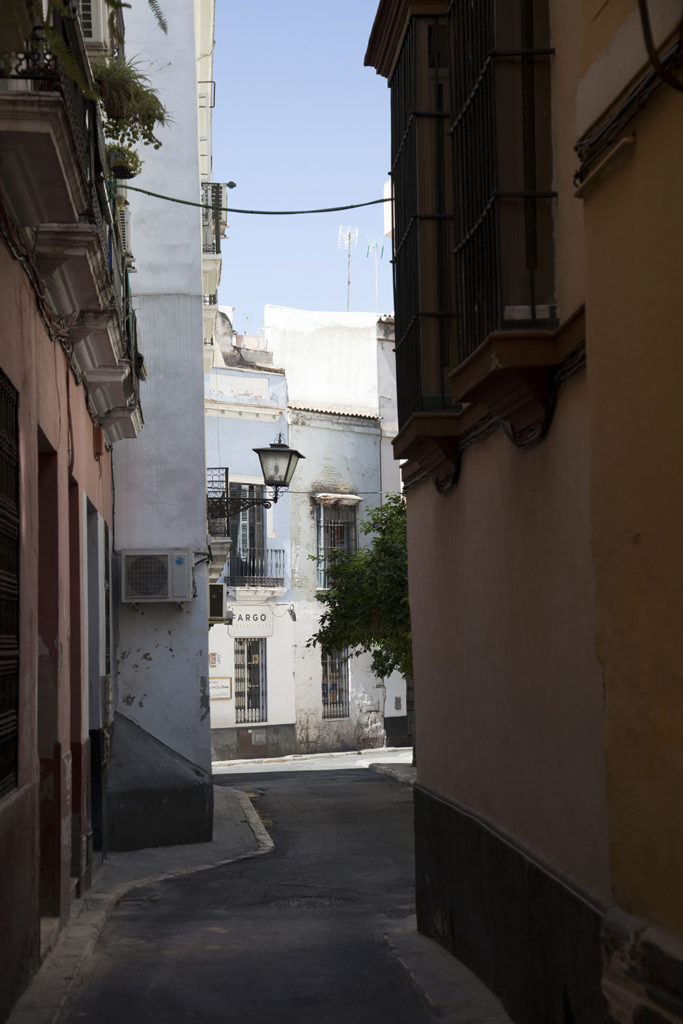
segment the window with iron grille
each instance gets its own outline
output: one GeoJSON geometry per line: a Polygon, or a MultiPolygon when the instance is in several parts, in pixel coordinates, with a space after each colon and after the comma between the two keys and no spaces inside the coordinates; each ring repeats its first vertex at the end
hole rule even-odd
{"type": "Polygon", "coordinates": [[[18,439],[18,394],[5,374],[0,371],[0,799],[18,786],[19,646],[19,462],[18,439]]]}
{"type": "Polygon", "coordinates": [[[451,59],[451,133],[455,182],[455,269],[458,321],[458,360],[470,355],[493,330],[508,328],[545,328],[556,326],[554,285],[552,160],[549,27],[548,0],[482,0],[473,6],[468,0],[453,0],[449,7],[448,24],[451,59]]]}
{"type": "Polygon", "coordinates": [[[447,22],[445,17],[421,16],[411,19],[391,82],[392,147],[394,276],[397,378],[399,419],[402,424],[412,412],[449,408],[452,404],[447,374],[453,362],[455,297],[449,263],[453,242],[453,186],[448,128],[450,123],[448,103],[450,97],[447,22]]]}
{"type": "Polygon", "coordinates": [[[355,505],[346,505],[317,503],[316,508],[317,542],[317,589],[328,589],[329,585],[328,575],[329,553],[333,550],[352,552],[357,549],[357,510],[355,505]]]}
{"type": "Polygon", "coordinates": [[[224,467],[208,467],[206,471],[207,491],[207,515],[208,531],[211,536],[225,537],[229,536],[228,496],[229,488],[229,470],[224,467]]]}
{"type": "Polygon", "coordinates": [[[234,651],[235,675],[235,701],[236,723],[263,722],[267,720],[266,640],[262,638],[241,638],[235,640],[234,651]]]}
{"type": "Polygon", "coordinates": [[[104,525],[104,599],[105,621],[105,671],[106,675],[110,675],[111,671],[111,606],[112,602],[111,591],[111,563],[109,537],[109,531],[106,522],[104,525]]]}
{"type": "Polygon", "coordinates": [[[345,649],[322,655],[322,691],[323,719],[348,718],[350,713],[348,651],[345,649]]]}

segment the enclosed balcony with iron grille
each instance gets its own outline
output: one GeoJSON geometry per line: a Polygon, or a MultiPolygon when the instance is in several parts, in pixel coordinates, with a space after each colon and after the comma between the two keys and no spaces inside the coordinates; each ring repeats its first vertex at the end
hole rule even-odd
{"type": "Polygon", "coordinates": [[[453,180],[448,135],[449,122],[448,54],[445,48],[447,21],[441,17],[416,17],[411,20],[391,82],[392,132],[392,175],[394,191],[394,280],[399,423],[404,423],[413,412],[447,409],[452,405],[447,374],[453,362],[455,331],[455,296],[449,254],[453,246],[453,180]]]}
{"type": "Polygon", "coordinates": [[[502,426],[516,447],[530,447],[544,438],[554,407],[553,397],[568,359],[580,358],[584,318],[576,313],[560,324],[555,296],[553,143],[551,109],[552,48],[547,0],[404,0],[401,19],[392,0],[380,0],[365,60],[387,78],[391,89],[394,275],[399,433],[394,443],[395,457],[407,460],[404,477],[427,473],[442,491],[456,484],[465,447],[502,426]]]}
{"type": "Polygon", "coordinates": [[[552,160],[550,108],[550,49],[547,0],[483,1],[474,5],[464,0],[450,0],[439,15],[415,15],[410,20],[391,73],[392,121],[392,173],[394,192],[394,253],[399,419],[402,427],[414,413],[459,411],[451,382],[451,373],[480,347],[492,333],[503,330],[552,330],[557,324],[554,294],[552,160]]]}
{"type": "Polygon", "coordinates": [[[551,135],[549,30],[547,0],[517,0],[508,4],[489,0],[474,5],[454,0],[448,11],[449,50],[452,55],[450,136],[455,177],[455,244],[453,250],[458,312],[457,362],[465,361],[494,330],[523,328],[548,329],[557,326],[554,286],[552,161],[551,135]]]}

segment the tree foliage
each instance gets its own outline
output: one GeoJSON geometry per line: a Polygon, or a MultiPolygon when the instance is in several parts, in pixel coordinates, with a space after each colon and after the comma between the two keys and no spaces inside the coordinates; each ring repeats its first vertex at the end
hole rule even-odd
{"type": "Polygon", "coordinates": [[[406,502],[400,494],[389,495],[385,504],[371,511],[361,526],[362,533],[373,538],[369,545],[355,552],[333,550],[327,554],[329,589],[317,597],[325,606],[317,631],[308,642],[308,646],[320,645],[325,653],[346,648],[355,655],[364,652],[372,654],[372,672],[383,679],[396,669],[406,678],[412,676],[412,651],[408,594],[406,525],[406,502]]]}

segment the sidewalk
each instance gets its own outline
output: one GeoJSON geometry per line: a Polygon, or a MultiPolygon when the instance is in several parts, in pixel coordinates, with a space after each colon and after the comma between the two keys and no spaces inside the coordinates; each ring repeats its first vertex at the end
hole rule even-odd
{"type": "Polygon", "coordinates": [[[69,921],[61,932],[55,946],[12,1011],[6,1024],[55,1024],[73,984],[77,983],[112,910],[123,896],[131,890],[162,879],[176,877],[267,853],[273,848],[273,843],[247,796],[238,790],[215,786],[214,791],[214,837],[211,843],[146,849],[127,853],[108,853],[90,889],[84,897],[75,903],[69,921]]]}
{"type": "MultiPolygon", "coordinates": [[[[60,934],[55,946],[8,1018],[7,1024],[58,1024],[61,1012],[73,987],[78,984],[111,912],[121,898],[131,890],[155,882],[261,855],[272,850],[274,845],[248,797],[240,791],[222,786],[214,786],[214,838],[211,843],[150,849],[128,853],[108,853],[87,895],[74,905],[71,918],[60,934]]],[[[414,915],[401,920],[387,919],[382,926],[384,937],[393,954],[444,1024],[512,1024],[498,1001],[466,968],[433,942],[418,933],[414,915]]],[[[368,763],[370,770],[389,775],[401,783],[413,785],[416,770],[408,763],[368,763]]]]}

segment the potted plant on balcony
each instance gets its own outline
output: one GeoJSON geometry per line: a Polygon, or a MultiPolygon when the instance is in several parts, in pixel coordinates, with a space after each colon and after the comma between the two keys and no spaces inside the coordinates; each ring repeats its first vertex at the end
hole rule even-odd
{"type": "Polygon", "coordinates": [[[139,174],[142,168],[142,161],[137,152],[129,147],[116,144],[107,147],[107,152],[109,164],[109,168],[113,177],[117,179],[129,179],[134,177],[139,174]]]}
{"type": "Polygon", "coordinates": [[[105,133],[108,141],[125,147],[138,144],[151,145],[158,150],[162,143],[154,133],[157,128],[168,124],[170,120],[168,113],[156,92],[136,61],[112,56],[93,63],[92,71],[96,89],[106,114],[105,133]]]}

